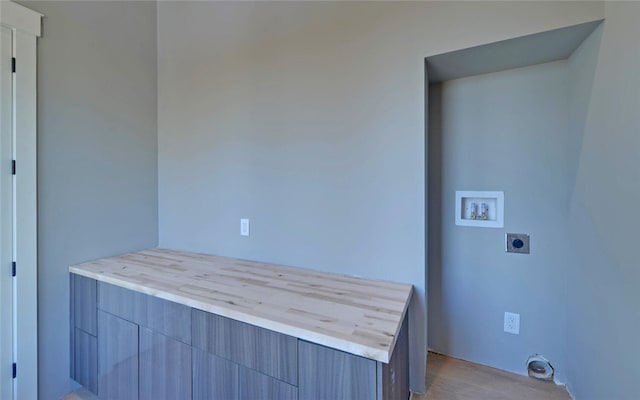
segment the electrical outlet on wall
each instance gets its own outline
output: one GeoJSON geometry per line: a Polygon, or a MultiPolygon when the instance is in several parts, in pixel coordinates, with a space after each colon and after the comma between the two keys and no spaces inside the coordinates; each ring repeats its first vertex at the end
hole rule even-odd
{"type": "Polygon", "coordinates": [[[519,334],[520,324],[520,315],[515,313],[505,312],[504,317],[504,332],[505,332],[517,335],[519,334]]]}
{"type": "Polygon", "coordinates": [[[240,220],[240,235],[243,236],[249,236],[249,219],[244,219],[244,218],[240,220]]]}

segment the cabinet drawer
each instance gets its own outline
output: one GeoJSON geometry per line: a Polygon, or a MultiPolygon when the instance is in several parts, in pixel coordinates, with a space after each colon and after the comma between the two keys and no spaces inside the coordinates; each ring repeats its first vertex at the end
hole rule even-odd
{"type": "Polygon", "coordinates": [[[71,312],[71,317],[74,326],[93,336],[97,335],[97,316],[96,312],[97,290],[97,284],[96,280],[75,274],[70,274],[71,312]]]}
{"type": "Polygon", "coordinates": [[[231,360],[241,365],[294,385],[297,385],[297,339],[286,335],[202,311],[193,309],[192,313],[192,339],[194,347],[204,350],[226,359],[231,360]]]}
{"type": "Polygon", "coordinates": [[[124,319],[175,339],[187,344],[191,344],[191,332],[190,328],[191,312],[189,307],[180,304],[102,282],[98,282],[98,308],[124,319]]]}

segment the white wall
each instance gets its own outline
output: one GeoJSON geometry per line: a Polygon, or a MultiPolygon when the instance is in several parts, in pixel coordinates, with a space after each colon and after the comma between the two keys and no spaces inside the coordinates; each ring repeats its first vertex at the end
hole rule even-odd
{"type": "Polygon", "coordinates": [[[564,383],[566,375],[566,313],[567,227],[570,190],[568,154],[572,145],[569,133],[569,81],[567,60],[448,81],[431,89],[429,164],[430,173],[429,278],[428,297],[429,347],[438,352],[526,375],[527,356],[538,353],[548,357],[556,369],[556,379],[564,383]],[[455,226],[455,190],[501,190],[505,196],[504,229],[455,226]],[[505,232],[528,233],[531,238],[531,255],[505,253],[505,232]],[[516,336],[503,331],[504,311],[520,313],[520,334],[516,336]]]}
{"type": "Polygon", "coordinates": [[[156,22],[156,7],[154,2],[88,2],[44,1],[21,3],[44,14],[42,37],[38,43],[38,274],[39,393],[41,399],[57,399],[78,385],[69,380],[69,265],[97,258],[157,246],[156,22]]]}
{"type": "Polygon", "coordinates": [[[412,389],[424,391],[424,363],[426,351],[425,196],[425,141],[424,56],[602,18],[602,3],[475,2],[381,3],[186,3],[160,2],[158,6],[158,105],[160,245],[377,278],[414,283],[418,296],[411,313],[412,389]],[[239,218],[251,218],[251,238],[239,237],[239,218]]]}
{"type": "Polygon", "coordinates": [[[569,226],[574,260],[570,265],[568,287],[568,338],[567,343],[569,388],[578,400],[596,400],[603,399],[630,400],[640,398],[639,379],[640,345],[637,338],[640,327],[640,270],[637,252],[638,246],[637,232],[640,220],[637,210],[640,202],[640,88],[638,69],[640,62],[640,48],[637,41],[640,36],[640,2],[612,2],[606,4],[605,13],[606,20],[601,31],[587,41],[571,59],[572,75],[576,76],[574,89],[581,101],[574,103],[571,108],[578,118],[572,133],[581,139],[577,152],[576,177],[572,189],[569,226]]]}

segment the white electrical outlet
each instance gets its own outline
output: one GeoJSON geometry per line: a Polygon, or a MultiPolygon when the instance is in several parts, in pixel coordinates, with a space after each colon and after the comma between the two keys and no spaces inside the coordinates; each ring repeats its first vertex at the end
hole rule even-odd
{"type": "Polygon", "coordinates": [[[240,222],[240,235],[243,236],[249,236],[249,219],[241,219],[240,222]]]}
{"type": "Polygon", "coordinates": [[[519,334],[520,326],[520,315],[515,313],[505,312],[504,317],[504,332],[505,332],[517,335],[519,334]]]}

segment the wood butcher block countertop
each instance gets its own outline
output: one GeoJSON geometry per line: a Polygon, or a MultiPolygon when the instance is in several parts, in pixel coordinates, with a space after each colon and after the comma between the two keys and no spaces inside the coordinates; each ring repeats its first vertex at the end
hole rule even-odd
{"type": "Polygon", "coordinates": [[[89,262],[69,267],[70,272],[230,318],[385,363],[389,361],[413,291],[412,285],[359,278],[342,275],[202,254],[162,249],[151,249],[89,262]]]}

